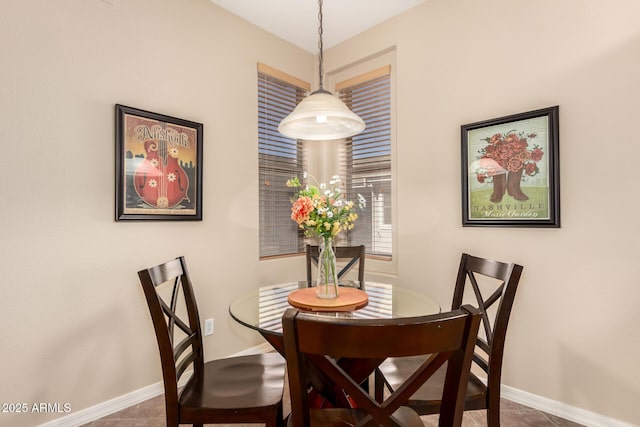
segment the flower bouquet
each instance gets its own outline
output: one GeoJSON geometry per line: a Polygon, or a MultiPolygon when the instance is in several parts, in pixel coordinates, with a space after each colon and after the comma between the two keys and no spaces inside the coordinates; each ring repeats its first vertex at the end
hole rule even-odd
{"type": "MultiPolygon", "coordinates": [[[[286,186],[297,190],[292,200],[291,217],[298,224],[299,228],[304,230],[305,236],[311,237],[316,236],[320,239],[318,265],[317,296],[321,298],[336,298],[338,294],[338,284],[336,268],[336,260],[332,245],[334,237],[344,230],[351,230],[358,216],[353,210],[355,202],[345,200],[339,187],[340,179],[337,175],[332,177],[328,186],[324,183],[316,184],[308,184],[303,187],[298,177],[288,179],[286,186]]],[[[365,199],[358,193],[358,200],[360,209],[365,207],[365,199]]],[[[306,179],[310,177],[305,173],[302,178],[306,179]]]]}
{"type": "Polygon", "coordinates": [[[517,134],[514,129],[504,134],[498,133],[484,139],[487,145],[479,151],[480,157],[479,161],[480,167],[476,172],[478,182],[483,183],[491,178],[494,190],[490,198],[491,202],[497,203],[502,200],[505,191],[516,200],[523,201],[528,200],[528,196],[522,191],[520,183],[528,176],[534,176],[539,173],[538,163],[544,155],[542,148],[536,145],[530,150],[528,141],[536,137],[536,133],[525,134],[523,131],[517,134]]]}

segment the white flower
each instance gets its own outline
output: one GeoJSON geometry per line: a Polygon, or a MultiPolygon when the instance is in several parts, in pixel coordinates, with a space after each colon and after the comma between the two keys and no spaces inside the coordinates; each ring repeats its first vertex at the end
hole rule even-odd
{"type": "Polygon", "coordinates": [[[303,177],[305,180],[308,176],[308,175],[307,171],[304,171],[303,173],[303,177]]]}
{"type": "MultiPolygon", "coordinates": [[[[302,222],[298,222],[299,226],[305,230],[305,236],[310,236],[314,235],[323,236],[334,236],[344,230],[352,229],[354,221],[357,219],[357,214],[352,212],[354,202],[349,200],[343,200],[341,190],[338,186],[341,180],[338,175],[333,175],[329,185],[322,183],[317,183],[313,177],[305,172],[304,177],[312,180],[314,184],[308,183],[304,189],[297,191],[296,198],[307,197],[311,198],[312,210],[302,222]]],[[[298,178],[287,181],[287,187],[294,187],[299,188],[300,184],[298,178]]],[[[358,195],[360,204],[366,203],[364,197],[358,195]]],[[[292,198],[292,203],[297,203],[292,198]]]]}

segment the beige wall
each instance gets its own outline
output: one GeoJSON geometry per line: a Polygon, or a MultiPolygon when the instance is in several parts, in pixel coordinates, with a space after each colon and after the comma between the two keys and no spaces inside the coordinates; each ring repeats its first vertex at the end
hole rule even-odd
{"type": "Polygon", "coordinates": [[[334,69],[392,46],[396,46],[397,118],[397,217],[399,281],[429,290],[445,306],[450,304],[451,290],[460,252],[466,251],[482,256],[517,262],[525,266],[508,333],[503,383],[523,391],[638,425],[640,338],[636,310],[640,297],[640,282],[636,269],[640,235],[635,217],[640,209],[635,165],[639,145],[636,141],[640,93],[640,3],[631,0],[599,1],[428,0],[425,4],[327,51],[326,70],[334,69]],[[461,228],[460,163],[460,125],[559,104],[562,229],[461,228]]]}
{"type": "MultiPolygon", "coordinates": [[[[195,281],[201,316],[216,318],[215,335],[205,338],[207,358],[226,356],[264,341],[233,325],[226,312],[231,299],[243,291],[273,280],[293,280],[305,275],[301,260],[290,259],[291,268],[281,270],[258,262],[257,105],[256,62],[261,61],[311,81],[314,75],[313,56],[221,10],[207,0],[64,0],[15,0],[0,3],[0,131],[2,183],[0,187],[0,261],[4,278],[0,287],[0,402],[70,402],[74,412],[160,381],[161,373],[153,330],[136,272],[144,267],[185,254],[195,281]],[[114,222],[114,107],[117,103],[204,123],[204,220],[200,222],[114,222]]],[[[1,426],[30,426],[62,415],[0,415],[1,426]]]]}
{"type": "MultiPolygon", "coordinates": [[[[145,266],[186,254],[199,298],[201,316],[216,318],[216,332],[205,340],[207,358],[228,355],[262,342],[227,318],[227,306],[233,297],[260,284],[298,279],[305,273],[300,258],[259,262],[257,225],[256,62],[260,61],[312,82],[315,74],[312,56],[201,0],[65,0],[7,0],[0,5],[0,139],[3,149],[0,164],[4,181],[0,188],[0,256],[4,282],[1,287],[0,402],[69,402],[75,412],[161,380],[151,324],[135,272],[145,266]],[[204,123],[204,221],[182,223],[114,223],[114,103],[119,103],[204,123]]],[[[396,45],[397,120],[396,146],[398,279],[408,286],[424,287],[445,306],[449,303],[453,277],[461,251],[522,263],[526,267],[508,336],[504,383],[527,392],[639,425],[635,404],[640,391],[635,370],[640,351],[634,304],[640,297],[637,274],[632,271],[639,241],[634,216],[640,207],[632,184],[640,68],[640,32],[636,21],[640,8],[633,0],[593,1],[433,0],[327,52],[326,69],[335,69],[396,45]],[[459,125],[543,107],[560,104],[562,229],[477,229],[460,227],[459,125]]],[[[0,425],[28,426],[55,418],[61,414],[0,415],[0,425]]]]}

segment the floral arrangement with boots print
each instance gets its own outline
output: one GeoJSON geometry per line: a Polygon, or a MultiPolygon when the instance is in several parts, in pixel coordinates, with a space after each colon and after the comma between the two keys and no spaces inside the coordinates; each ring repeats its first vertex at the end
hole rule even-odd
{"type": "Polygon", "coordinates": [[[552,107],[461,125],[462,159],[462,226],[529,227],[559,227],[559,174],[558,145],[559,135],[558,118],[559,106],[552,107]]]}
{"type": "Polygon", "coordinates": [[[529,141],[537,137],[536,133],[517,132],[515,129],[504,133],[497,133],[482,140],[488,144],[479,151],[479,167],[476,171],[477,182],[484,183],[493,183],[493,192],[490,197],[490,202],[499,203],[502,199],[506,191],[514,200],[525,201],[529,199],[521,187],[521,182],[540,173],[538,163],[543,157],[544,153],[542,148],[537,145],[530,146],[529,141]]]}

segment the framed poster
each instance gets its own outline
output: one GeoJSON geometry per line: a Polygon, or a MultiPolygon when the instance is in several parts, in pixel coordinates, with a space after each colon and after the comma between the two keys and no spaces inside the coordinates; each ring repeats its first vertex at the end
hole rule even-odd
{"type": "Polygon", "coordinates": [[[558,115],[559,107],[555,106],[534,111],[468,124],[461,126],[462,154],[462,226],[536,227],[560,227],[559,170],[558,140],[559,136],[558,115]]]}
{"type": "Polygon", "coordinates": [[[202,158],[203,124],[116,104],[116,220],[202,220],[202,158]]]}

